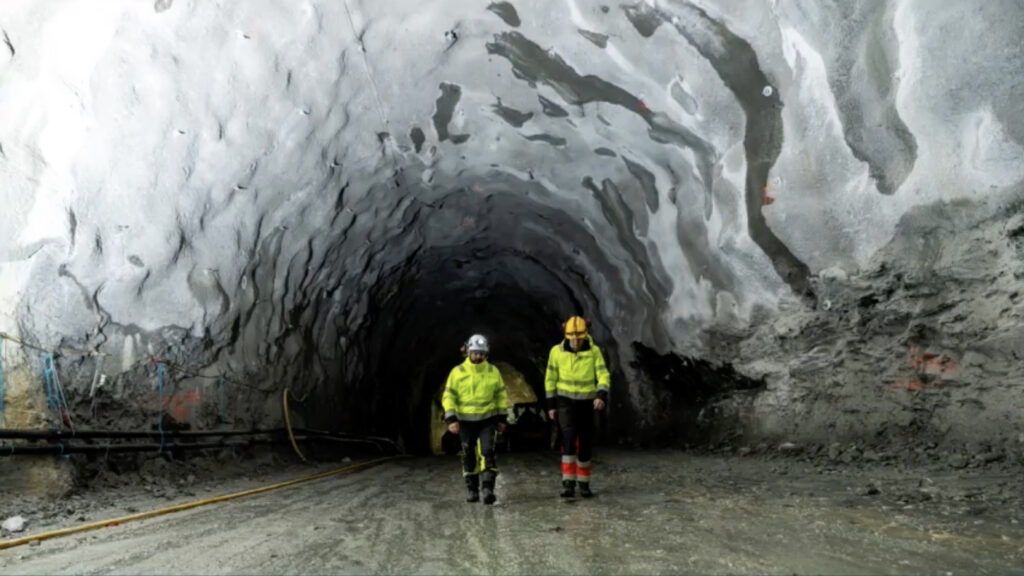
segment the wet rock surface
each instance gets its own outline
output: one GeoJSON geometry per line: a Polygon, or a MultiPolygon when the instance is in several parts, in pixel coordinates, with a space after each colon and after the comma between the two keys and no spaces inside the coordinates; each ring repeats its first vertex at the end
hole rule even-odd
{"type": "MultiPolygon", "coordinates": [[[[939,457],[914,463],[897,458],[836,464],[824,448],[804,447],[799,456],[753,447],[744,456],[672,451],[627,452],[601,449],[594,462],[595,499],[560,500],[557,453],[501,454],[497,505],[466,504],[456,458],[398,459],[349,476],[331,478],[249,498],[0,552],[0,568],[15,573],[291,573],[589,573],[602,574],[698,572],[702,573],[893,574],[932,573],[1006,574],[1024,563],[1024,498],[1018,480],[1022,468],[1001,462],[963,471],[952,470],[939,457]]],[[[96,511],[108,516],[128,503],[143,510],[167,504],[136,484],[114,490],[96,488],[89,497],[121,506],[96,511]]],[[[196,490],[220,492],[326,469],[278,464],[263,477],[224,479],[210,485],[198,474],[196,490]]],[[[58,525],[53,518],[32,525],[31,532],[58,525]]]]}

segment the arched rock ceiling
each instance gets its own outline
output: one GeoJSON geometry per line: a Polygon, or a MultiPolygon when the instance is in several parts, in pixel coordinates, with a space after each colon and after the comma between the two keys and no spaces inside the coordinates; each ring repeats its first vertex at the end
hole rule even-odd
{"type": "Polygon", "coordinates": [[[614,350],[626,406],[642,415],[663,400],[633,357],[638,345],[651,353],[734,365],[750,379],[768,379],[760,407],[793,405],[803,388],[791,368],[808,366],[816,340],[869,342],[879,352],[848,363],[851,373],[885,355],[895,367],[906,353],[908,328],[851,327],[836,320],[842,293],[869,293],[921,259],[913,234],[933,235],[932,264],[967,224],[999,228],[1024,175],[1024,100],[1019,99],[1023,24],[1020,3],[840,2],[797,1],[685,2],[382,0],[204,2],[111,0],[102,2],[4,2],[0,10],[0,198],[5,209],[0,217],[0,327],[50,344],[71,343],[112,354],[105,370],[129,374],[151,355],[170,355],[187,365],[278,389],[283,381],[308,390],[378,389],[390,355],[408,346],[420,351],[409,362],[433,363],[427,344],[454,348],[469,329],[487,330],[522,351],[550,345],[563,315],[580,311],[595,319],[595,332],[614,350]],[[805,346],[790,347],[778,337],[803,335],[805,346]]]}

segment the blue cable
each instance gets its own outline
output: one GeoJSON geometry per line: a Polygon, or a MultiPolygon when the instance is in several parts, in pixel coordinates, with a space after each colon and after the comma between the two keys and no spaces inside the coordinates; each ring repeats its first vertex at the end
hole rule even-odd
{"type": "Polygon", "coordinates": [[[4,338],[0,338],[0,420],[3,420],[6,424],[5,415],[5,391],[3,373],[3,346],[4,338]]]}
{"type": "Polygon", "coordinates": [[[163,362],[157,365],[159,382],[158,387],[159,393],[158,416],[158,429],[160,433],[160,452],[163,453],[165,441],[163,426],[163,395],[165,375],[165,370],[163,362]]]}
{"type": "Polygon", "coordinates": [[[46,388],[48,408],[51,412],[57,412],[59,415],[59,409],[55,395],[55,384],[53,380],[54,374],[53,359],[51,354],[47,354],[44,358],[44,377],[46,388]]]}
{"type": "Polygon", "coordinates": [[[44,356],[43,366],[43,370],[45,389],[47,397],[48,409],[52,412],[53,407],[52,402],[50,375],[47,365],[46,359],[44,356]]]}

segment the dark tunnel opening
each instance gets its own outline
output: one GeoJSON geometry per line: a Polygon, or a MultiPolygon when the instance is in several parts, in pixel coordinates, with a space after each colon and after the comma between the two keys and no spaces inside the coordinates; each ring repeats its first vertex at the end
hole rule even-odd
{"type": "Polygon", "coordinates": [[[598,442],[611,439],[626,445],[676,445],[695,442],[707,435],[697,421],[706,404],[731,391],[763,388],[763,383],[746,382],[729,367],[659,353],[637,341],[662,341],[660,312],[668,300],[656,281],[662,271],[634,251],[602,243],[588,221],[546,203],[545,190],[538,186],[489,173],[484,192],[456,187],[432,203],[421,202],[402,218],[407,230],[385,245],[372,247],[380,254],[405,254],[380,266],[372,282],[362,285],[361,323],[351,334],[342,374],[330,378],[315,410],[329,429],[396,438],[411,452],[429,452],[432,411],[449,371],[463,360],[459,347],[473,333],[483,333],[491,342],[491,363],[507,363],[520,372],[544,409],[543,377],[550,348],[562,340],[561,323],[571,315],[583,315],[591,321],[591,333],[605,354],[613,380],[609,409],[597,416],[598,442]],[[616,341],[624,325],[640,326],[635,338],[616,341]]]}
{"type": "Polygon", "coordinates": [[[631,306],[644,304],[629,289],[643,275],[631,272],[625,280],[621,268],[644,266],[606,251],[584,219],[547,204],[545,190],[501,175],[486,180],[487,194],[456,187],[433,203],[417,203],[403,219],[407,233],[398,234],[390,245],[372,247],[377,253],[393,255],[372,282],[360,286],[365,298],[363,320],[346,343],[347,355],[340,366],[345,373],[331,377],[314,410],[329,428],[401,439],[407,450],[422,453],[429,449],[431,408],[450,370],[462,361],[460,346],[473,333],[485,334],[491,342],[491,363],[506,362],[520,372],[543,408],[544,398],[543,376],[550,348],[561,340],[561,323],[571,315],[585,315],[592,323],[591,330],[619,383],[623,381],[612,327],[623,319],[623,301],[631,306]]]}
{"type": "Polygon", "coordinates": [[[463,360],[459,347],[472,334],[483,334],[490,340],[491,352],[487,360],[493,364],[508,363],[521,373],[542,406],[544,399],[543,377],[548,351],[559,339],[562,316],[595,310],[594,304],[580,300],[540,263],[517,251],[483,247],[467,258],[459,248],[422,255],[419,260],[382,282],[388,291],[372,294],[374,322],[368,333],[369,406],[379,432],[400,437],[408,450],[422,453],[428,451],[431,408],[439,396],[449,371],[463,360]],[[533,287],[524,284],[522,276],[528,276],[533,287]]]}

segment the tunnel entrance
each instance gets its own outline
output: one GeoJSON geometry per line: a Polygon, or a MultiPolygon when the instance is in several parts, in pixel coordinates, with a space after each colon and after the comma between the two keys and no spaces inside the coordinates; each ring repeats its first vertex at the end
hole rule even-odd
{"type": "MultiPolygon", "coordinates": [[[[523,374],[539,398],[543,398],[543,376],[550,348],[562,339],[561,324],[570,315],[582,315],[591,320],[591,330],[600,341],[611,341],[609,310],[622,314],[622,307],[642,304],[621,277],[623,266],[635,266],[637,262],[609,253],[587,221],[549,204],[549,193],[535,182],[528,184],[497,172],[478,179],[486,184],[469,189],[456,186],[432,202],[420,197],[408,204],[395,223],[405,227],[366,247],[370,259],[359,262],[357,297],[338,305],[360,324],[347,327],[342,373],[331,381],[318,411],[331,428],[395,438],[410,452],[430,453],[430,405],[450,370],[462,361],[460,346],[473,333],[485,334],[491,342],[491,362],[508,362],[523,374]]],[[[619,365],[613,345],[606,354],[610,366],[619,365]]]]}
{"type": "Polygon", "coordinates": [[[365,335],[367,371],[359,388],[362,401],[373,409],[363,411],[375,433],[400,438],[407,450],[418,453],[432,453],[432,414],[436,414],[441,391],[450,370],[463,361],[460,347],[471,334],[480,333],[489,338],[491,349],[488,361],[496,365],[507,365],[520,375],[535,400],[534,413],[543,410],[543,376],[550,347],[561,339],[560,325],[566,316],[597,308],[568,286],[541,261],[521,251],[485,245],[434,250],[383,277],[370,293],[370,323],[365,335]]]}

